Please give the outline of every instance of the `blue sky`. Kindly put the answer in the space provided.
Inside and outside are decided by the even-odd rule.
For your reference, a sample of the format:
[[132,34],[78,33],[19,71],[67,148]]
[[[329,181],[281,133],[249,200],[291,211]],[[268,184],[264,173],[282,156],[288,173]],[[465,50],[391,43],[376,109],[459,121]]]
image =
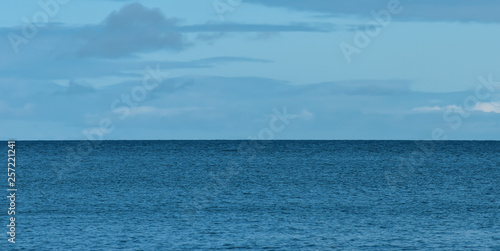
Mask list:
[[16,2],[1,0],[0,31],[0,139],[62,140],[94,138],[111,139],[452,139],[500,140],[500,15],[500,2],[491,0],[466,1],[462,0],[405,0],[309,1],[275,0],[102,1],[49,0]]

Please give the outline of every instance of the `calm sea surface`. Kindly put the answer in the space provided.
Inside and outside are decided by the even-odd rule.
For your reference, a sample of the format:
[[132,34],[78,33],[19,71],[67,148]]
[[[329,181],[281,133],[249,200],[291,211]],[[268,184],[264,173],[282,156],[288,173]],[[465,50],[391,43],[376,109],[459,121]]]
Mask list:
[[[96,250],[117,249],[140,250],[206,250],[215,249],[322,250],[348,249],[355,250],[487,249],[500,250],[500,142],[452,141],[443,142],[381,141],[113,141],[94,142],[74,141],[53,141],[38,142],[18,141],[16,147],[16,183],[18,189],[16,203],[16,244],[7,243],[8,201],[4,196],[2,219],[4,236],[0,243],[0,250],[20,249],[31,250]],[[7,187],[7,169],[1,175],[5,195]]]

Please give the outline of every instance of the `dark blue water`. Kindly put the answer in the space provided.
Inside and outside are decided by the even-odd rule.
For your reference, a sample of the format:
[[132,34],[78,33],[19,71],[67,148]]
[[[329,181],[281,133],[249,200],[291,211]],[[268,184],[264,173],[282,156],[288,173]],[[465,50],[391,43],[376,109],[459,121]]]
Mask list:
[[[17,226],[16,244],[8,244],[6,233],[1,241],[0,249],[52,250],[91,250],[114,249],[149,250],[268,249],[272,250],[399,249],[487,249],[500,250],[500,142],[456,141],[452,142],[372,141],[122,141],[86,142],[17,142]],[[2,223],[8,224],[7,201],[4,196],[4,204]],[[6,172],[2,172],[2,180],[7,180]],[[6,181],[1,186],[7,188]]]

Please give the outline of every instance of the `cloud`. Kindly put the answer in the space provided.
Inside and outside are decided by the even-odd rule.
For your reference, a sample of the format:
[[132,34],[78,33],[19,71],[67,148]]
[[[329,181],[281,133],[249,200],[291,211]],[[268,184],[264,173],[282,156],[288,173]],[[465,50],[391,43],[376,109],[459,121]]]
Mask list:
[[328,23],[317,23],[313,24],[303,23],[284,25],[252,24],[228,23],[211,23],[181,26],[178,19],[165,17],[158,9],[149,9],[138,3],[133,3],[125,6],[119,10],[111,13],[100,25],[92,26],[77,30],[80,47],[77,54],[83,57],[117,58],[136,55],[137,53],[161,50],[181,51],[192,45],[183,34],[188,33],[199,33],[195,40],[204,41],[210,43],[225,36],[228,32],[256,32],[260,33],[285,32],[329,32],[341,29],[352,29],[352,26],[340,26]]
[[475,110],[478,111],[489,113],[500,113],[500,102],[480,102],[475,106]]
[[[474,1],[466,0],[443,1],[429,0],[410,1],[404,0],[394,1],[399,2],[404,9],[402,13],[398,15],[398,20],[435,21],[458,21],[469,22],[473,21],[482,22],[500,22],[500,4],[495,0],[478,0]],[[372,19],[371,11],[376,11],[386,10],[390,0],[366,0],[348,1],[300,0],[245,0],[246,3],[252,3],[274,7],[282,7],[299,11],[305,11],[325,14],[330,17],[347,16],[352,16],[362,18],[368,18]]]
[[226,63],[243,62],[264,63],[270,63],[273,61],[267,60],[259,59],[244,57],[210,57],[212,58],[207,58],[199,60],[194,61],[194,63],[198,63],[202,65],[209,65]]
[[[466,114],[467,112],[463,107],[455,105],[449,105],[445,106],[428,106],[416,107],[412,109],[412,112],[420,113],[441,112],[447,111],[452,111],[458,113]],[[488,113],[500,113],[500,102],[478,102],[473,108],[469,108],[469,111],[483,112]]]
[[178,19],[168,19],[157,9],[149,9],[138,3],[133,3],[123,7],[123,8],[110,14],[101,25],[94,27],[89,27],[87,31],[83,31],[80,38],[86,42],[79,51],[79,55],[84,56],[90,56],[114,58],[131,55],[135,53],[152,51],[162,49],[167,49],[177,51],[186,48],[188,44],[184,40],[182,34],[172,30],[178,23]]
[[313,119],[315,115],[306,109],[301,109],[303,110],[299,113],[295,114],[288,114],[289,118],[294,119],[300,119],[309,120]]
[[[360,28],[355,26],[333,24],[324,22],[310,23],[274,24],[218,23],[210,22],[192,25],[181,25],[180,19],[167,17],[159,9],[146,7],[137,2],[125,6],[118,10],[111,13],[98,25],[76,26],[67,26],[52,23],[44,28],[44,32],[37,36],[37,43],[31,43],[22,50],[27,52],[21,57],[12,53],[11,56],[17,60],[23,60],[26,56],[29,62],[38,66],[40,61],[46,62],[48,58],[56,60],[52,65],[62,62],[67,65],[63,60],[72,59],[89,60],[83,63],[87,66],[94,63],[89,61],[97,58],[114,59],[129,57],[135,57],[142,53],[164,50],[178,52],[194,46],[196,42],[212,43],[216,40],[221,39],[232,33],[278,34],[282,32],[310,32],[323,33],[341,30],[350,30]],[[0,35],[6,35],[12,32],[19,33],[19,27],[0,28]],[[11,49],[6,46],[0,52],[6,52],[13,53]],[[98,71],[107,71],[108,67],[99,67]],[[195,33],[192,37],[187,35]]]
[[410,87],[413,82],[408,80],[392,80],[353,80],[345,81],[327,82],[315,84],[300,86],[301,91],[316,91],[320,90],[323,92],[333,94],[360,95],[363,96],[376,96],[399,95],[408,94],[411,92]]
[[339,30],[344,29],[352,29],[353,26],[349,26],[343,25],[341,26],[333,24],[327,23],[300,23],[284,25],[255,24],[228,23],[209,23],[205,24],[185,26],[180,26],[176,28],[176,31],[183,32],[214,32],[218,33],[235,32],[330,32]]
[[[275,135],[280,138],[325,139],[350,139],[383,138],[398,139],[412,137],[425,138],[437,126],[443,123],[438,113],[447,108],[459,110],[459,106],[446,106],[470,93],[466,92],[446,94],[405,91],[411,82],[403,80],[362,80],[298,86],[274,79],[250,77],[185,76],[176,78],[167,78],[156,88],[149,93],[146,99],[129,108],[129,118],[120,121],[120,113],[114,112],[111,105],[114,100],[123,98],[123,94],[130,95],[131,90],[142,82],[123,82],[93,91],[80,81],[74,81],[66,86],[51,84],[26,86],[20,85],[0,85],[0,92],[15,94],[15,96],[6,95],[4,103],[0,102],[0,112],[3,119],[14,123],[3,123],[1,128],[13,133],[8,137],[29,139],[82,138],[81,130],[98,126],[102,118],[111,118],[117,129],[112,134],[106,135],[106,139],[153,139],[192,138],[204,139],[225,138],[240,139],[256,133],[263,127],[268,126],[273,114],[273,108],[281,109],[285,106],[290,119],[290,125],[283,134]],[[482,124],[496,122],[498,113],[478,112],[489,109],[487,105],[479,104],[474,122]],[[371,83],[376,86],[375,91],[366,89]],[[433,105],[427,107],[419,106],[423,101]],[[225,58],[214,58],[207,61],[225,61]],[[67,95],[54,95],[55,92],[75,94]],[[478,135],[477,131],[466,131],[473,135]],[[398,95],[387,95],[395,90]]]
[[447,110],[456,112],[457,113],[465,114],[466,113],[463,108],[456,105],[448,105],[446,106],[426,106],[416,107],[411,110],[412,113],[428,113],[439,112],[443,112]]
[[[132,3],[124,6],[120,9],[111,13],[99,25],[75,26],[67,26],[57,23],[51,23],[44,28],[43,32],[39,33],[36,43],[30,43],[24,47],[22,56],[16,55],[8,45],[8,41],[4,41],[6,46],[0,47],[0,51],[15,61],[19,60],[28,61],[38,67],[41,61],[46,62],[48,58],[52,60],[52,66],[62,62],[62,66],[67,66],[65,60],[72,59],[80,60],[85,67],[95,63],[91,60],[100,59],[118,59],[136,57],[141,53],[145,53],[164,50],[178,52],[192,47],[198,42],[212,43],[223,38],[232,33],[256,33],[260,39],[266,39],[270,36],[284,32],[299,32],[324,33],[342,30],[350,30],[363,28],[356,25],[334,24],[327,22],[303,23],[270,24],[240,23],[219,23],[209,22],[201,24],[187,25],[181,25],[180,19],[167,17],[158,8],[148,8],[138,3]],[[7,36],[10,32],[19,33],[20,27],[1,27],[0,35]],[[108,71],[109,67],[99,67],[95,70],[101,72]],[[69,72],[69,76],[75,72]]]
[[427,113],[431,112],[442,111],[443,109],[442,107],[436,106],[424,106],[422,107],[416,107],[412,109],[413,112],[422,113]]
[[69,81],[67,89],[64,92],[64,94],[70,94],[68,95],[79,94],[93,93],[96,91],[94,87],[88,84],[82,83],[77,83],[76,81],[72,80],[70,81]]
[[[269,60],[247,57],[217,57],[203,58],[186,61],[145,61],[133,59],[109,60],[102,58],[81,58],[76,60],[73,58],[63,58],[51,61],[46,58],[41,56],[33,55],[33,57],[28,57],[11,61],[10,64],[6,64],[0,67],[0,77],[5,78],[28,79],[37,80],[88,79],[113,76],[127,78],[142,78],[145,66],[160,65],[162,70],[177,69],[192,69],[216,67],[218,65],[232,63],[269,63],[273,62]],[[33,69],[29,74],[26,74],[26,67]]]

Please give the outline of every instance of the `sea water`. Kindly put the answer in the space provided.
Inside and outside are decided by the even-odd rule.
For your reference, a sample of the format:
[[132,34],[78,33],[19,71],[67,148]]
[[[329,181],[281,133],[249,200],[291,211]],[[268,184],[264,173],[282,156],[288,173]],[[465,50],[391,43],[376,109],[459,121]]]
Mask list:
[[[16,147],[16,203],[16,244],[10,244],[6,233],[0,245],[1,250],[17,249],[36,250],[96,250],[117,249],[140,250],[208,250],[212,249],[325,250],[349,249],[353,250],[482,249],[500,250],[500,142],[492,141],[213,141],[18,141]],[[8,225],[8,199],[4,197],[3,224]],[[7,190],[7,172],[3,172],[2,180]]]

